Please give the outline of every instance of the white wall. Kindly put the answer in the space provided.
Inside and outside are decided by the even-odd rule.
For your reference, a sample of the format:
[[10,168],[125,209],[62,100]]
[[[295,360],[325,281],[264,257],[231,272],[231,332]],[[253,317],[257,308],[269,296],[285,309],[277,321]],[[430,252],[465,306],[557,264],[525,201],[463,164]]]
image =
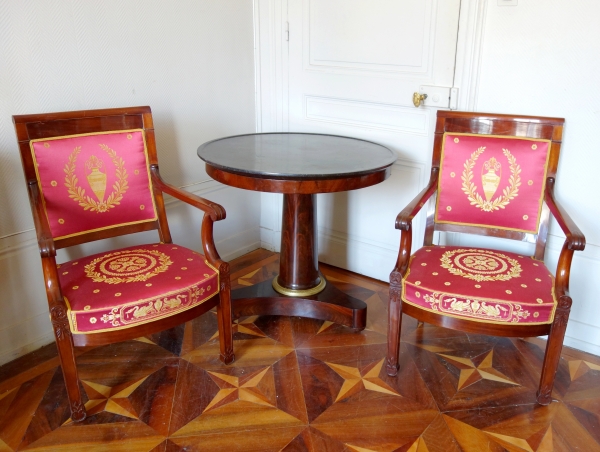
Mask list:
[[[496,0],[488,0],[481,52],[481,61],[475,110],[482,111],[564,117],[566,122],[556,187],[557,198],[565,207],[587,238],[587,246],[583,252],[576,252],[571,271],[572,312],[567,331],[565,344],[600,355],[600,315],[598,300],[600,288],[600,205],[597,192],[600,163],[600,143],[597,137],[600,130],[600,85],[598,77],[600,70],[600,28],[597,21],[600,16],[600,3],[596,0],[519,0],[517,7],[498,6]],[[555,268],[564,236],[555,222],[551,225],[546,261],[551,269]]]
[[[215,225],[217,247],[227,260],[259,247],[260,194],[228,188],[209,179],[196,153],[197,147],[204,142],[221,136],[255,132],[252,0],[194,0],[171,2],[159,0],[30,0],[26,1],[0,0],[0,364],[53,340],[41,274],[41,266],[11,118],[15,114],[142,105],[151,105],[153,112],[161,172],[168,181],[222,204],[227,209],[227,219]],[[199,250],[200,214],[171,199],[167,206],[173,237],[179,243]],[[112,246],[157,239],[155,233],[146,233],[135,239],[119,239],[107,244],[102,242],[60,253],[62,259]]]

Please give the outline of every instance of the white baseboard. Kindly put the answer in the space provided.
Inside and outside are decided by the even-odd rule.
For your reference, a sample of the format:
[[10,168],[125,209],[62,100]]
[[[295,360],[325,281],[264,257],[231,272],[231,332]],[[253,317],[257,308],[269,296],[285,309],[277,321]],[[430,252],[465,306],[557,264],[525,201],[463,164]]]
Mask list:
[[600,327],[583,323],[573,319],[569,319],[564,344],[566,346],[600,356]]
[[[54,336],[49,318],[47,307],[46,311],[23,320],[17,323],[5,327],[0,330],[0,342],[2,346],[0,349],[0,365],[4,364],[53,342]],[[47,306],[45,298],[40,301]]]
[[54,342],[54,335],[52,331],[45,334],[31,342],[12,350],[3,352],[0,355],[0,365],[8,363],[18,358],[41,348],[45,346]]
[[247,230],[240,233],[217,242],[215,245],[222,259],[226,261],[230,261],[244,255],[261,247],[261,241],[260,241],[256,230]]
[[389,280],[389,276],[397,257],[397,250],[386,244],[357,238],[344,233],[319,229],[319,260],[328,264],[342,268],[386,282]]
[[281,231],[275,231],[262,227],[260,229],[260,247],[275,252],[280,252],[281,235]]

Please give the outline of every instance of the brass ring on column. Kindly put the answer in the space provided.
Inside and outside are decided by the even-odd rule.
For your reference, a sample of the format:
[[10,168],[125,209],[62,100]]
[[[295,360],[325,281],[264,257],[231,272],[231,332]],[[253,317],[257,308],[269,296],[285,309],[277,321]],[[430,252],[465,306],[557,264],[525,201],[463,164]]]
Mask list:
[[324,277],[320,274],[320,281],[318,285],[312,288],[306,289],[291,289],[281,286],[278,281],[278,275],[273,279],[272,284],[273,289],[279,293],[287,296],[298,297],[305,297],[314,295],[321,292],[326,286],[326,281]]

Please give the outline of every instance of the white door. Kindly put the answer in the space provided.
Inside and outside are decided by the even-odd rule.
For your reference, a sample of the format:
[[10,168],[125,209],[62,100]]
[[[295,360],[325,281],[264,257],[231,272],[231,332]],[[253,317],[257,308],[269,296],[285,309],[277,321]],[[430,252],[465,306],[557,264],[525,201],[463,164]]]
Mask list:
[[[399,154],[390,179],[376,186],[355,191],[318,196],[319,236],[319,260],[386,281],[397,256],[399,232],[394,229],[395,216],[425,185],[429,177],[436,109],[449,107],[449,93],[453,83],[460,0],[288,0],[289,39],[288,74],[289,79],[288,108],[289,131],[327,133],[368,139],[388,146]],[[414,91],[428,94],[425,105],[416,109],[412,102]],[[416,221],[416,243],[422,240],[423,218]]]

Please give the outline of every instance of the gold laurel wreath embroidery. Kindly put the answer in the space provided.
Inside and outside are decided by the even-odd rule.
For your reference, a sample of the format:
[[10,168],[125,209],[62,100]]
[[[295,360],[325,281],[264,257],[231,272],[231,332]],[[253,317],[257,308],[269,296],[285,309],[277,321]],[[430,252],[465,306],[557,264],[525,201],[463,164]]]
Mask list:
[[479,156],[485,151],[485,147],[479,147],[464,164],[464,170],[462,174],[462,191],[466,194],[471,205],[479,207],[482,211],[489,212],[505,208],[514,197],[518,196],[518,188],[521,184],[521,180],[519,175],[521,171],[520,165],[518,165],[515,158],[508,149],[503,149],[503,153],[509,161],[511,174],[509,178],[509,184],[503,191],[503,195],[491,201],[484,200],[477,192],[477,186],[472,182],[473,176],[473,168]]
[[[484,250],[456,249],[444,253],[441,258],[441,266],[454,275],[459,276],[479,282],[484,281],[506,281],[520,276],[522,269],[518,261],[502,254]],[[460,269],[455,267],[452,261],[452,256],[458,253],[473,252],[471,251],[476,251],[486,255],[493,256],[498,259],[505,259],[511,265],[507,273],[492,275],[486,275],[478,273],[467,273]]]
[[113,186],[114,190],[105,201],[98,202],[90,197],[85,195],[85,189],[77,185],[79,180],[75,174],[75,166],[77,157],[81,150],[81,146],[77,146],[71,154],[64,170],[66,174],[65,181],[65,185],[68,189],[69,197],[71,198],[86,210],[99,213],[105,212],[119,204],[128,188],[127,173],[124,167],[125,163],[122,158],[117,156],[115,151],[110,148],[105,144],[98,145],[107,153],[116,167],[116,173],[117,180]]
[[[101,256],[95,259],[86,265],[84,269],[87,277],[91,278],[95,282],[104,282],[110,284],[115,284],[135,282],[145,281],[168,269],[172,262],[169,256],[159,251],[139,249],[137,250],[132,250],[116,252]],[[139,254],[148,253],[158,257],[160,264],[150,272],[133,276],[125,277],[109,277],[96,271],[96,265],[100,262],[106,259],[125,254],[126,255],[128,253],[135,253]]]

